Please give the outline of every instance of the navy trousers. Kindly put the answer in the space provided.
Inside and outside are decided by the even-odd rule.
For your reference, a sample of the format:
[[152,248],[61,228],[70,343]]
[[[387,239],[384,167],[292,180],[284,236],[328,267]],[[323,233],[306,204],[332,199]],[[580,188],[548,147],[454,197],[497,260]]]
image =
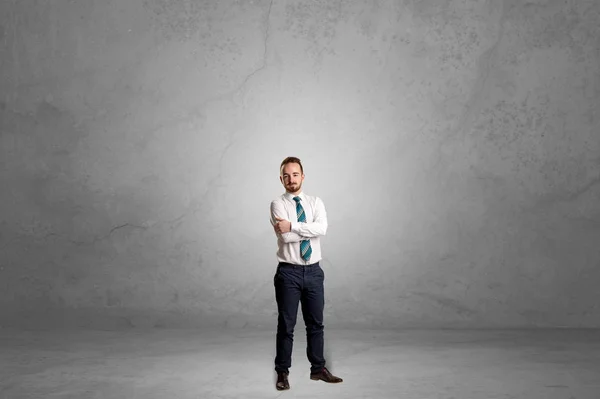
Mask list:
[[299,303],[301,304],[307,337],[307,346],[306,353],[311,366],[311,372],[318,372],[326,365],[323,352],[324,344],[324,329],[323,320],[324,298],[324,273],[318,262],[310,265],[296,265],[280,262],[274,277],[274,282],[278,313],[278,319],[276,339],[276,347],[275,368],[276,372],[288,372],[291,365],[291,359],[293,343],[294,329],[296,323]]

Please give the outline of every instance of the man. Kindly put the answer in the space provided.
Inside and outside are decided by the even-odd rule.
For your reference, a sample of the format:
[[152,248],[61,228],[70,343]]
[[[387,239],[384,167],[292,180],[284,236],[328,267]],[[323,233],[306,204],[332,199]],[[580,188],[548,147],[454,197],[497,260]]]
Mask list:
[[285,390],[290,388],[288,378],[292,352],[294,327],[296,323],[299,301],[302,306],[302,313],[306,327],[307,341],[307,357],[311,364],[311,379],[334,383],[342,382],[341,378],[332,375],[325,366],[323,351],[324,341],[323,311],[324,307],[324,273],[319,263],[321,259],[320,236],[325,235],[327,228],[327,218],[323,201],[318,197],[305,195],[302,191],[302,184],[305,178],[300,158],[288,157],[280,165],[280,180],[285,188],[286,192],[270,203],[271,221],[277,237],[278,247],[277,258],[279,262],[274,279],[275,292],[278,310],[278,320],[276,342],[275,370],[278,376],[276,386],[277,390]]

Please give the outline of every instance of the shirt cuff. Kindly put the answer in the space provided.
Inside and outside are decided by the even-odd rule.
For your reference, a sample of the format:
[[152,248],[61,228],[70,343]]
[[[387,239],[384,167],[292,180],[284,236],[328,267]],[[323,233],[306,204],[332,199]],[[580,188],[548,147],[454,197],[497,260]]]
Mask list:
[[295,221],[296,222],[292,221],[291,224],[291,232],[293,232],[297,234],[300,234],[298,233],[300,226],[299,222]]

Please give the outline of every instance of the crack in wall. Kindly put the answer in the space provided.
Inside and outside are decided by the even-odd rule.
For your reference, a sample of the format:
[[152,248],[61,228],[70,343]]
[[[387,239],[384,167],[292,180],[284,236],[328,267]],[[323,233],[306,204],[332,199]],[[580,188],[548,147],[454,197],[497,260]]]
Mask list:
[[596,185],[600,184],[600,174],[577,189],[573,191],[565,193],[559,194],[552,194],[541,200],[535,203],[536,206],[545,205],[551,205],[560,202],[567,202],[565,203],[573,202],[583,196],[588,192],[592,190]]
[[268,50],[269,48],[268,43],[270,35],[270,22],[273,4],[273,0],[271,0],[266,15],[266,24],[263,41],[264,48],[261,65],[248,74],[237,87],[225,93],[208,98],[195,108],[197,109],[201,109],[212,103],[224,100],[232,100],[236,94],[242,91],[247,85],[250,80],[260,72],[266,69],[268,65],[267,64]]
[[89,241],[84,241],[70,240],[70,242],[76,245],[91,245],[97,242],[103,241],[109,238],[115,231],[120,230],[126,227],[130,227],[135,229],[139,229],[146,230],[149,226],[142,226],[136,225],[129,223],[125,223],[120,225],[113,227],[108,233],[103,236],[96,237]]
[[188,122],[191,117],[197,116],[210,104],[217,103],[221,101],[228,101],[232,102],[236,95],[245,89],[252,78],[268,67],[269,42],[271,25],[271,17],[274,1],[275,0],[271,0],[266,11],[265,22],[265,27],[263,35],[263,52],[260,66],[256,68],[244,77],[241,82],[234,88],[224,93],[214,95],[194,106],[184,115],[180,114],[168,119],[155,128],[149,130],[144,128],[144,132],[151,133],[169,127],[174,127]]
[[498,49],[504,36],[505,26],[505,21],[507,17],[507,12],[506,5],[503,1],[498,23],[499,27],[497,37],[492,46],[487,49],[478,59],[477,77],[470,95],[466,103],[463,107],[464,110],[460,116],[455,126],[440,142],[438,148],[438,161],[435,166],[437,167],[443,162],[443,151],[446,144],[451,140],[457,141],[465,138],[471,127],[475,119],[481,112],[485,103],[485,95],[489,90],[490,75],[496,61],[498,54]]
[[[224,100],[232,100],[236,94],[240,92],[246,88],[249,81],[259,73],[267,68],[267,61],[269,49],[268,45],[270,34],[270,22],[273,5],[274,0],[271,0],[265,18],[265,28],[263,40],[263,53],[261,65],[246,76],[243,80],[237,87],[230,91],[210,98],[202,102],[196,109],[200,109],[205,108],[208,104]],[[216,186],[217,182],[221,179],[223,170],[223,164],[225,157],[229,150],[236,143],[236,135],[235,131],[229,131],[227,135],[227,143],[221,151],[218,166],[218,172],[207,184],[207,188],[200,200],[200,205],[193,210],[194,213],[198,212],[206,201],[207,196]]]
[[264,70],[267,66],[268,44],[269,37],[270,33],[270,22],[273,3],[274,0],[271,0],[269,6],[267,13],[266,20],[266,25],[263,42],[264,48],[262,60],[262,65],[249,74],[244,80],[236,92],[242,90],[247,85],[248,81],[258,73]]

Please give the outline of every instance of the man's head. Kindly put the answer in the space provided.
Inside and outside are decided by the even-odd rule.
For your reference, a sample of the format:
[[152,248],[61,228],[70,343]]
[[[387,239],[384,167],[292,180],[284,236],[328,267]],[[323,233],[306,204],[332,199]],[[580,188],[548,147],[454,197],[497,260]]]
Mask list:
[[280,181],[284,186],[287,192],[296,195],[301,192],[302,185],[304,178],[303,168],[300,159],[293,157],[288,157],[281,162],[280,171]]

